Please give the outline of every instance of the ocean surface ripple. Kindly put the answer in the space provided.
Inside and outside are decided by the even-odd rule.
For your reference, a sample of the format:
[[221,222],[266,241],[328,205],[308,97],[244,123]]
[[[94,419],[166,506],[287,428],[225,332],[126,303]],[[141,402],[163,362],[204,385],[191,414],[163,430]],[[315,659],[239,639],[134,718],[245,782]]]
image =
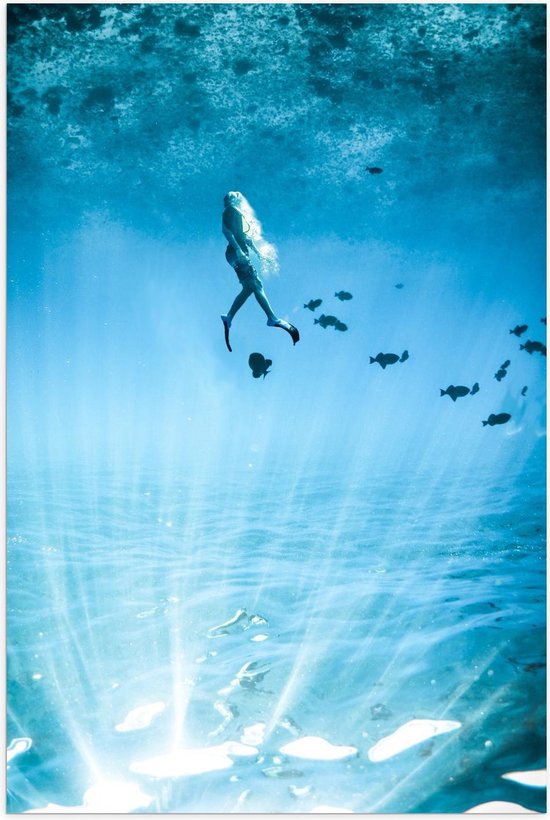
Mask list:
[[352,482],[320,473],[290,490],[280,475],[244,475],[201,481],[149,472],[137,477],[112,472],[36,474],[32,483],[13,474],[10,498],[8,576],[9,647],[9,810],[16,812],[70,806],[81,811],[228,812],[308,812],[330,806],[357,812],[461,812],[483,802],[502,800],[542,811],[545,791],[502,775],[544,769],[545,617],[544,488],[539,459],[531,458],[521,478],[466,476],[430,484],[404,473]]

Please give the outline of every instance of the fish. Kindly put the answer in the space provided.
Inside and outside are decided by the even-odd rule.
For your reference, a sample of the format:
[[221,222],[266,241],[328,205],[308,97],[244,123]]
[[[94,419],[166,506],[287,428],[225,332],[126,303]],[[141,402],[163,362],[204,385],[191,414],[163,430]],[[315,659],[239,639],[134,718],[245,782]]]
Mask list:
[[312,299],[306,304],[304,304],[304,308],[306,308],[312,311],[313,311],[322,304],[322,299]]
[[498,414],[490,414],[487,420],[482,421],[482,426],[493,426],[503,424],[508,422],[511,418],[511,414],[507,413],[500,413]]
[[544,317],[539,320],[545,325],[547,324],[547,317]]
[[409,357],[409,355],[408,350],[404,350],[399,360],[402,363],[406,361]]
[[340,301],[344,301],[352,299],[353,297],[351,293],[344,291],[339,291],[334,294],[334,296],[338,298]]
[[334,324],[334,329],[343,332],[348,330],[348,326],[344,323],[337,321],[335,325]]
[[527,389],[528,391],[528,386],[524,386],[521,391],[521,395],[525,397],[526,395]]
[[479,393],[479,383],[475,382],[470,391],[471,396],[472,395],[475,395],[478,391]]
[[509,331],[510,334],[514,334],[518,337],[522,335],[528,328],[528,325],[516,325],[516,327]]
[[376,357],[370,357],[370,364],[375,363],[379,363],[383,370],[387,366],[395,363],[401,360],[398,355],[391,353],[384,353],[380,352]]
[[365,170],[366,170],[371,174],[381,174],[383,171],[383,169],[379,167],[373,166],[367,166]]
[[501,368],[497,372],[494,377],[499,382],[506,376],[507,372],[505,369]]
[[330,326],[334,326],[338,321],[337,317],[330,315],[326,316],[325,314],[321,314],[319,318],[314,320],[314,324],[320,324],[324,328]]
[[510,365],[510,360],[506,360],[500,367],[500,369],[507,369]]
[[394,287],[398,289],[402,289],[404,286],[404,284],[402,283],[396,283]]
[[545,345],[539,341],[535,341],[527,340],[525,344],[520,346],[520,350],[526,350],[530,355],[534,352],[540,352],[543,356],[547,356],[547,350]]
[[440,389],[440,396],[448,395],[452,399],[454,403],[458,397],[463,397],[469,394],[470,390],[468,387],[460,385],[459,386],[449,385],[446,390]]
[[260,353],[255,353],[250,354],[248,362],[252,372],[253,378],[260,378],[262,375],[264,379],[267,374],[272,371],[268,369],[272,364],[272,360],[266,358]]

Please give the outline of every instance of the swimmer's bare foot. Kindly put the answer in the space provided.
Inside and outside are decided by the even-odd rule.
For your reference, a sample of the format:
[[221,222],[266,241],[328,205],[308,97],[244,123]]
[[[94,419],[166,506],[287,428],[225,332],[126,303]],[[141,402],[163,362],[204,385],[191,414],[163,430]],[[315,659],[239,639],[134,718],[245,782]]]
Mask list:
[[232,352],[232,349],[230,345],[229,338],[229,330],[231,325],[231,321],[227,315],[222,315],[221,317],[224,327],[224,332],[225,342],[229,352]]

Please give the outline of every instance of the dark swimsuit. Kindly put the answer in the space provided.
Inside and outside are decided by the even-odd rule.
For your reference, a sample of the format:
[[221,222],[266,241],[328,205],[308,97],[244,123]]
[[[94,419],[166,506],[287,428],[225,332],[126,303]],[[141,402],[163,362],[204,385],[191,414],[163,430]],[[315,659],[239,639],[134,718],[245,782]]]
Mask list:
[[235,249],[230,245],[228,245],[225,252],[225,256],[228,263],[233,267],[237,274],[238,278],[241,283],[245,282],[248,278],[256,273],[255,269],[249,261],[245,262],[238,262],[237,255]]

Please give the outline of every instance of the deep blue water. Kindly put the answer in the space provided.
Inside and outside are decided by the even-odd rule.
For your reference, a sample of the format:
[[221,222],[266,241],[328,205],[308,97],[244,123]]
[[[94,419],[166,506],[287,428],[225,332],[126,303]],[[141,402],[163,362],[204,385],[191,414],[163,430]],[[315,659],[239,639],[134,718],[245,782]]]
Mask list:
[[[360,812],[454,812],[495,800],[543,810],[545,789],[501,777],[545,768],[545,530],[546,356],[520,348],[528,340],[546,344],[545,7],[541,4],[235,4],[11,5],[8,14],[8,702],[8,812],[83,805],[91,811],[304,811],[328,806]],[[252,299],[235,318],[231,354],[225,349],[221,321],[239,287],[225,259],[220,220],[224,193],[244,191],[279,253],[280,275],[265,278],[266,291],[277,313],[300,328],[300,343],[270,327]],[[254,379],[247,362],[252,351],[273,360],[266,379]],[[409,357],[382,369],[372,358],[406,351]],[[336,315],[345,332],[314,323],[319,314]],[[480,386],[454,402],[442,389]],[[511,416],[503,425],[482,425],[493,413]],[[409,748],[386,739],[416,733]],[[324,300],[314,313],[304,307],[311,298]]]

